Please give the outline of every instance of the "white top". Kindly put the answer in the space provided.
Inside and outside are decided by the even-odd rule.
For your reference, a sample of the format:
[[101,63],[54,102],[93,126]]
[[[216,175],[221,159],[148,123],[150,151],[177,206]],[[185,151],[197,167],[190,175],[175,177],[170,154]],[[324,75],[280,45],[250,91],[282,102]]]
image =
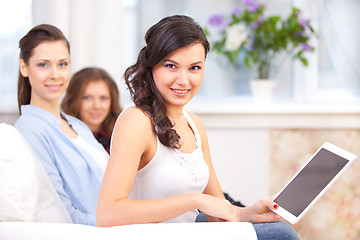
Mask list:
[[107,166],[108,160],[107,156],[101,151],[90,144],[86,141],[79,135],[74,139],[72,139],[75,145],[87,151],[93,158],[99,166],[103,173],[105,172]]
[[[157,150],[155,155],[151,161],[144,167],[137,172],[133,187],[128,198],[139,200],[147,200],[158,199],[189,193],[202,193],[207,185],[209,177],[209,170],[202,153],[201,140],[200,136],[193,121],[187,113],[183,111],[183,114],[194,133],[196,141],[197,147],[192,153],[183,153],[176,149],[172,149],[165,146],[157,139]],[[164,222],[194,222],[198,214],[198,210],[193,210],[184,214],[166,221]]]

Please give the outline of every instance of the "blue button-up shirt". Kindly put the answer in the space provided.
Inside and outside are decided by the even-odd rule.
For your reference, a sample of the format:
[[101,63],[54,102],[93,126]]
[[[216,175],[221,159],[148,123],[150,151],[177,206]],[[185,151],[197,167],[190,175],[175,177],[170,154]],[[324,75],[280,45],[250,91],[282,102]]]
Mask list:
[[[43,165],[50,178],[50,179],[61,199],[68,211],[74,223],[91,225],[95,225],[96,207],[101,184],[103,177],[103,172],[90,154],[84,149],[80,148],[68,137],[61,131],[60,125],[60,121],[57,117],[43,109],[32,105],[22,105],[21,110],[22,114],[15,124],[15,126],[22,134],[28,142]],[[107,158],[109,155],[98,141],[96,140],[91,131],[85,124],[78,119],[65,114],[61,113],[75,132],[93,146],[103,151]]]

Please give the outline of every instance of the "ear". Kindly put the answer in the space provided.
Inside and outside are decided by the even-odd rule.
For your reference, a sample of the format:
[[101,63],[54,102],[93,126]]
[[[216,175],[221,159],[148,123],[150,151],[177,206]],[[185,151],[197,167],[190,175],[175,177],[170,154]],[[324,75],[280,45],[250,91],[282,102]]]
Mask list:
[[20,67],[20,73],[21,73],[23,77],[28,77],[29,73],[28,72],[28,67],[22,58],[21,60],[20,58],[20,65],[19,63]]

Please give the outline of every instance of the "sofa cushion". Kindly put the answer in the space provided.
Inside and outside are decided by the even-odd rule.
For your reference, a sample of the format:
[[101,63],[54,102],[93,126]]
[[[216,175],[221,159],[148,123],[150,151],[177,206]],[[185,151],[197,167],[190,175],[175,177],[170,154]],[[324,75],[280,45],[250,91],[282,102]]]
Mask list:
[[0,221],[23,221],[46,222],[71,223],[71,219],[68,213],[52,185],[48,176],[37,158],[26,141],[16,128],[8,124],[0,123]]

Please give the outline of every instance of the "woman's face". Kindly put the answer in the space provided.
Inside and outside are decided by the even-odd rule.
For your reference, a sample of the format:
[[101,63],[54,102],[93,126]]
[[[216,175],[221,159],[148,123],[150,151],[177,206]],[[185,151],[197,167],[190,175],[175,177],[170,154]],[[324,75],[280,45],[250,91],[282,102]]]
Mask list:
[[47,41],[40,43],[37,47],[33,49],[33,54],[30,58],[28,64],[27,64],[20,58],[20,69],[21,73],[24,77],[28,77],[31,87],[31,99],[30,104],[42,107],[54,103],[58,105],[61,96],[67,88],[70,80],[70,63],[71,61],[68,48],[65,42],[61,40],[57,41]]
[[88,83],[84,90],[84,93],[81,101],[80,108],[80,119],[94,132],[99,131],[101,128],[103,122],[109,114],[111,106],[111,97],[110,90],[108,86],[104,80],[95,80],[97,81],[92,81]]
[[162,61],[153,67],[153,78],[158,89],[166,103],[167,107],[174,106],[183,106],[193,98],[197,92],[201,84],[204,75],[205,53],[205,49],[201,43],[197,43],[176,50],[163,59]]

